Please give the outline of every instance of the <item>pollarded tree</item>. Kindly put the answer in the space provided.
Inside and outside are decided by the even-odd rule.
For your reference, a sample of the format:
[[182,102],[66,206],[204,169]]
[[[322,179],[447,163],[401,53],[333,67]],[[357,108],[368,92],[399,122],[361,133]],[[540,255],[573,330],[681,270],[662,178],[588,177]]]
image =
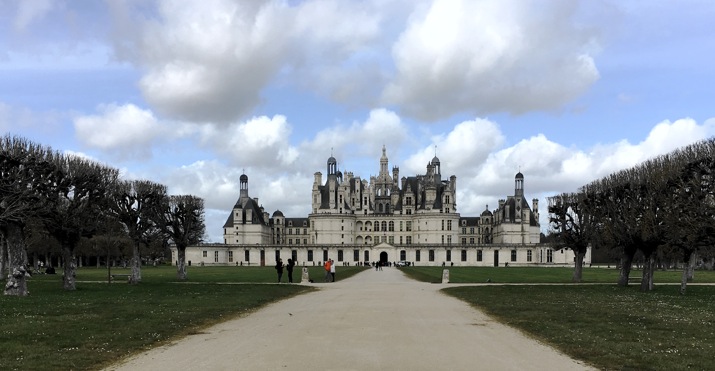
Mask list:
[[550,229],[556,243],[556,249],[570,248],[574,252],[576,261],[572,281],[581,283],[584,257],[593,239],[594,233],[597,227],[596,219],[590,207],[594,200],[589,201],[588,196],[588,188],[584,187],[580,192],[574,193],[563,193],[559,195],[548,198],[548,205]]
[[118,180],[118,170],[72,155],[67,155],[60,158],[58,167],[61,175],[58,180],[58,190],[43,219],[46,230],[61,244],[64,266],[63,285],[65,290],[76,290],[75,280],[77,263],[76,264],[75,250],[82,237],[93,237],[102,226],[102,216],[109,203],[112,188]]
[[634,256],[637,250],[632,239],[635,234],[635,224],[631,222],[635,217],[634,210],[629,207],[632,202],[632,185],[628,180],[627,171],[620,171],[588,185],[595,200],[593,211],[595,217],[598,221],[599,232],[594,238],[602,248],[607,248],[620,251],[621,258],[619,263],[620,269],[618,285],[627,287]]
[[27,257],[25,248],[24,233],[25,224],[31,218],[37,217],[46,207],[48,196],[56,192],[56,179],[58,171],[56,166],[58,154],[49,148],[35,144],[22,138],[11,136],[0,137],[0,232],[4,235],[7,251],[7,267],[8,273],[4,291],[5,295],[28,296],[26,277],[27,273]]
[[185,251],[188,246],[200,243],[202,240],[205,232],[204,213],[204,202],[202,198],[197,197],[190,195],[173,195],[167,198],[161,214],[159,214],[158,223],[167,238],[175,244],[177,248],[177,279],[186,281],[187,277],[185,262]]
[[124,227],[133,244],[132,259],[131,265],[132,270],[129,282],[135,284],[141,282],[141,267],[140,244],[146,244],[157,234],[158,228],[155,221],[165,203],[166,193],[166,186],[153,182],[141,180],[119,181],[112,189],[112,200],[110,204],[109,211]]
[[708,250],[715,244],[715,193],[713,187],[713,171],[715,167],[715,140],[711,140],[694,144],[676,152],[682,163],[678,176],[671,180],[669,185],[673,201],[665,223],[667,243],[678,250],[681,262],[685,263],[681,283],[681,294],[685,293],[688,281],[693,280],[695,266],[698,255],[706,255]]
[[3,233],[0,233],[0,281],[4,281],[8,273],[7,268],[8,260],[7,253],[8,255],[6,240]]

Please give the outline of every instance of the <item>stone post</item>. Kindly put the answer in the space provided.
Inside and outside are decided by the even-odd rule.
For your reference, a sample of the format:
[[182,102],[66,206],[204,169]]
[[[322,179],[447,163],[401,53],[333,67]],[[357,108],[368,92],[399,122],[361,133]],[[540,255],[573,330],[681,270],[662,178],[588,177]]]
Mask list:
[[443,271],[442,278],[442,284],[449,283],[449,271],[448,269],[444,269]]
[[310,283],[309,282],[309,274],[308,269],[307,267],[303,267],[302,270],[301,283],[304,284]]

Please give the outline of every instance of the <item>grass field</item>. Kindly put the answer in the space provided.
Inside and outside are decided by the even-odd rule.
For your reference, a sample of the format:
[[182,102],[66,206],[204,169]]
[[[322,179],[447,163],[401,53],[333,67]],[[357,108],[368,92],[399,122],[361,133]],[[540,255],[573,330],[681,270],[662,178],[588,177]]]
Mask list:
[[[448,267],[450,274],[450,283],[484,283],[488,282],[497,283],[572,283],[573,267],[481,267]],[[582,283],[617,283],[619,271],[613,268],[584,268]],[[402,268],[405,273],[414,279],[424,282],[441,282],[443,267],[418,267]],[[680,283],[682,271],[677,270],[659,271],[654,274],[654,283]],[[715,271],[695,271],[695,283],[715,283]],[[637,283],[641,280],[642,271],[634,269],[629,276]]]
[[[232,266],[198,267],[188,267],[188,282],[197,283],[197,282],[212,283],[220,282],[227,283],[277,283],[277,273],[273,267],[236,267]],[[142,272],[142,281],[161,282],[177,282],[175,267],[164,266],[160,267],[143,267]],[[106,268],[99,269],[93,268],[83,268],[77,272],[77,281],[87,281],[108,282],[108,273]],[[347,278],[367,268],[336,266],[336,276],[338,280]],[[308,266],[310,278],[322,283],[324,276],[324,269],[319,266]],[[294,282],[301,282],[301,267],[296,266],[293,275]],[[112,268],[111,274],[130,274],[130,269]],[[288,282],[288,276],[284,269],[282,282]],[[48,276],[42,275],[38,276],[41,280]]]
[[489,286],[456,287],[445,289],[447,293],[473,304],[501,322],[520,329],[534,337],[552,345],[575,358],[583,360],[601,369],[619,370],[715,370],[715,286],[689,286],[687,295],[679,296],[677,285],[658,286],[654,292],[642,293],[635,287],[624,288],[613,285],[583,285],[513,286],[495,285]]
[[[41,369],[81,370],[96,369],[116,361],[122,357],[197,332],[213,324],[248,313],[268,303],[312,290],[309,286],[278,284],[275,270],[271,267],[190,267],[188,283],[176,283],[176,267],[145,267],[142,271],[143,282],[137,286],[124,283],[106,283],[107,273],[106,269],[84,268],[77,271],[78,289],[72,292],[63,291],[60,275],[36,275],[29,280],[30,297],[0,296],[0,370]],[[341,280],[365,269],[356,267],[337,267],[337,279]],[[322,267],[310,267],[310,275],[321,282],[324,276]],[[300,270],[295,270],[293,279],[300,283]],[[112,269],[112,273],[128,273],[128,270]],[[288,280],[284,273],[283,282]]]
[[[248,313],[268,303],[312,290],[309,286],[276,284],[276,271],[271,267],[190,267],[188,283],[177,283],[175,267],[144,267],[142,284],[132,286],[122,282],[108,283],[106,269],[85,268],[78,270],[78,290],[71,292],[63,292],[60,275],[38,275],[29,279],[30,296],[24,298],[0,296],[0,370],[31,369],[96,369],[116,361],[122,357],[185,336],[198,333],[208,326]],[[584,282],[605,284],[586,285],[506,286],[497,283],[570,283],[572,270],[568,268],[533,268],[529,267],[487,268],[450,267],[451,282],[484,283],[488,280],[495,284],[476,287],[464,286],[449,288],[447,292],[484,310],[498,320],[522,330],[578,358],[604,369],[673,370],[682,369],[715,369],[715,362],[711,361],[715,343],[715,286],[690,286],[685,297],[678,294],[678,285],[657,285],[654,292],[640,293],[637,286],[622,288],[614,285],[618,272],[614,269],[591,268],[584,271]],[[409,267],[401,269],[417,279],[426,282],[441,282],[442,267]],[[655,283],[679,282],[680,271],[657,271]],[[337,266],[337,279],[342,280],[367,268]],[[715,272],[697,271],[696,282],[715,282]],[[310,275],[317,282],[323,281],[323,267],[309,267]],[[300,269],[294,271],[294,281],[300,281]],[[112,273],[129,273],[127,269],[112,269]],[[640,277],[640,271],[633,271],[632,278]]]

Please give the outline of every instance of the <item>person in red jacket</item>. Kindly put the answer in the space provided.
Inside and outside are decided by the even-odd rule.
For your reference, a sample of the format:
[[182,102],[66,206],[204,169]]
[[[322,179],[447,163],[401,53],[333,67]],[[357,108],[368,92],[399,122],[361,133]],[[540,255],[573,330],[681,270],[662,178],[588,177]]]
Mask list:
[[326,272],[325,275],[325,282],[331,282],[331,260],[329,259],[325,261],[324,267]]

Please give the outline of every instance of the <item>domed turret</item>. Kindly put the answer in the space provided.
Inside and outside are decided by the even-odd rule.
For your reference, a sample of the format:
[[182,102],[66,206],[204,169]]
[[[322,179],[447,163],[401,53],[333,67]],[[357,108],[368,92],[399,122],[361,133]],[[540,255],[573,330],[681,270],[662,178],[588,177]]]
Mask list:
[[333,175],[335,175],[337,170],[337,160],[332,156],[328,159],[327,164],[327,170],[328,176]]
[[519,197],[524,195],[524,177],[522,173],[518,172],[515,177],[515,196]]
[[246,174],[242,174],[239,179],[240,179],[240,199],[243,200],[248,198],[248,178]]
[[272,215],[272,217],[283,217],[284,215],[280,210],[276,210]]

